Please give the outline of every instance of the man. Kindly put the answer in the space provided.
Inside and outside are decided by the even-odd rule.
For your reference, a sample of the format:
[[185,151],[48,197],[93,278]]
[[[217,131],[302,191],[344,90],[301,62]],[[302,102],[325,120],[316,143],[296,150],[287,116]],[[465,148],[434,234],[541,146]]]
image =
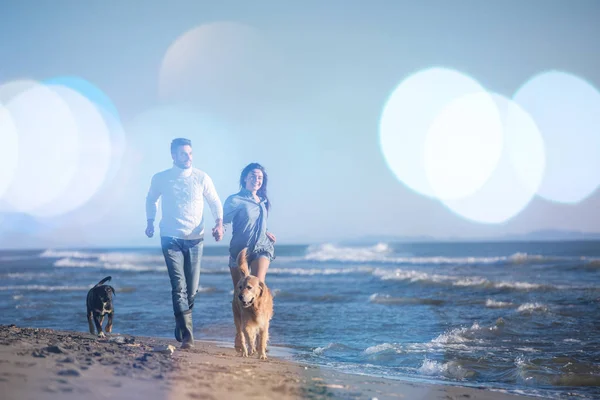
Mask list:
[[172,300],[176,323],[175,338],[182,343],[181,348],[194,348],[192,314],[194,299],[199,287],[200,265],[203,249],[204,225],[203,217],[204,199],[208,203],[216,223],[211,233],[217,242],[223,238],[223,226],[222,221],[223,213],[222,204],[210,177],[202,171],[192,167],[192,144],[190,140],[178,137],[171,142],[171,154],[173,161],[173,167],[153,175],[146,201],[147,226],[145,232],[148,237],[154,236],[154,225],[159,199],[162,198],[161,203],[162,218],[159,224],[162,250],[168,270],[172,289]]

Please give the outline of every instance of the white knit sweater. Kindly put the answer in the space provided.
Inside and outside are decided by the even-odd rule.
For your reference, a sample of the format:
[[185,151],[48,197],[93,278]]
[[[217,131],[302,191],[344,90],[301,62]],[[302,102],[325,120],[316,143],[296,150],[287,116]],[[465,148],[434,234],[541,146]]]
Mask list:
[[155,220],[157,212],[159,199],[160,199],[162,216],[159,226],[161,236],[165,236],[191,240],[203,238],[204,230],[203,212],[204,208],[204,199],[206,199],[215,220],[223,218],[222,204],[211,179],[205,172],[195,168],[182,169],[174,166],[169,169],[158,173],[153,176],[150,188],[146,198],[146,213],[147,219]]

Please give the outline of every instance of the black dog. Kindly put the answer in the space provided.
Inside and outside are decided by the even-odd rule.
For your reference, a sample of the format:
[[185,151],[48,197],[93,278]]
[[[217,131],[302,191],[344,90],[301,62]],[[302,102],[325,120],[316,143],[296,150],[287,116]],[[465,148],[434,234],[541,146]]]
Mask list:
[[104,283],[111,280],[111,276],[108,276],[102,280],[89,290],[86,303],[87,305],[87,316],[90,333],[95,335],[94,323],[99,337],[105,337],[102,327],[103,320],[105,315],[108,315],[108,321],[106,327],[106,332],[110,333],[112,330],[114,311],[112,300],[112,295],[116,295],[113,287],[108,285],[104,285]]

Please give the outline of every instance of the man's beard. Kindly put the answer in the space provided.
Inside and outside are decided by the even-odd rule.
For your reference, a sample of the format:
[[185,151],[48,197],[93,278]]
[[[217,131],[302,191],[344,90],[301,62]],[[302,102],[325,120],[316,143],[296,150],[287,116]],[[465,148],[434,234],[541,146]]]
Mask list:
[[188,166],[186,163],[175,162],[175,165],[180,168],[183,169],[187,169],[191,168],[192,164],[190,161]]

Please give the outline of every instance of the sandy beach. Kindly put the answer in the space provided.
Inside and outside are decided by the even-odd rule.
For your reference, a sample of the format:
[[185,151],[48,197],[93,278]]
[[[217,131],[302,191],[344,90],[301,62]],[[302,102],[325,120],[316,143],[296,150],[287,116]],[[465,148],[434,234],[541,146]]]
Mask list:
[[177,343],[168,339],[114,335],[101,339],[87,333],[1,325],[0,330],[0,391],[4,400],[49,399],[252,399],[313,399],[330,398],[353,399],[484,399],[495,400],[525,398],[500,392],[481,389],[407,382],[376,377],[347,374],[324,368],[292,362],[272,356],[265,361],[237,356],[234,349],[207,342],[196,342],[196,349],[170,351],[169,346]]

